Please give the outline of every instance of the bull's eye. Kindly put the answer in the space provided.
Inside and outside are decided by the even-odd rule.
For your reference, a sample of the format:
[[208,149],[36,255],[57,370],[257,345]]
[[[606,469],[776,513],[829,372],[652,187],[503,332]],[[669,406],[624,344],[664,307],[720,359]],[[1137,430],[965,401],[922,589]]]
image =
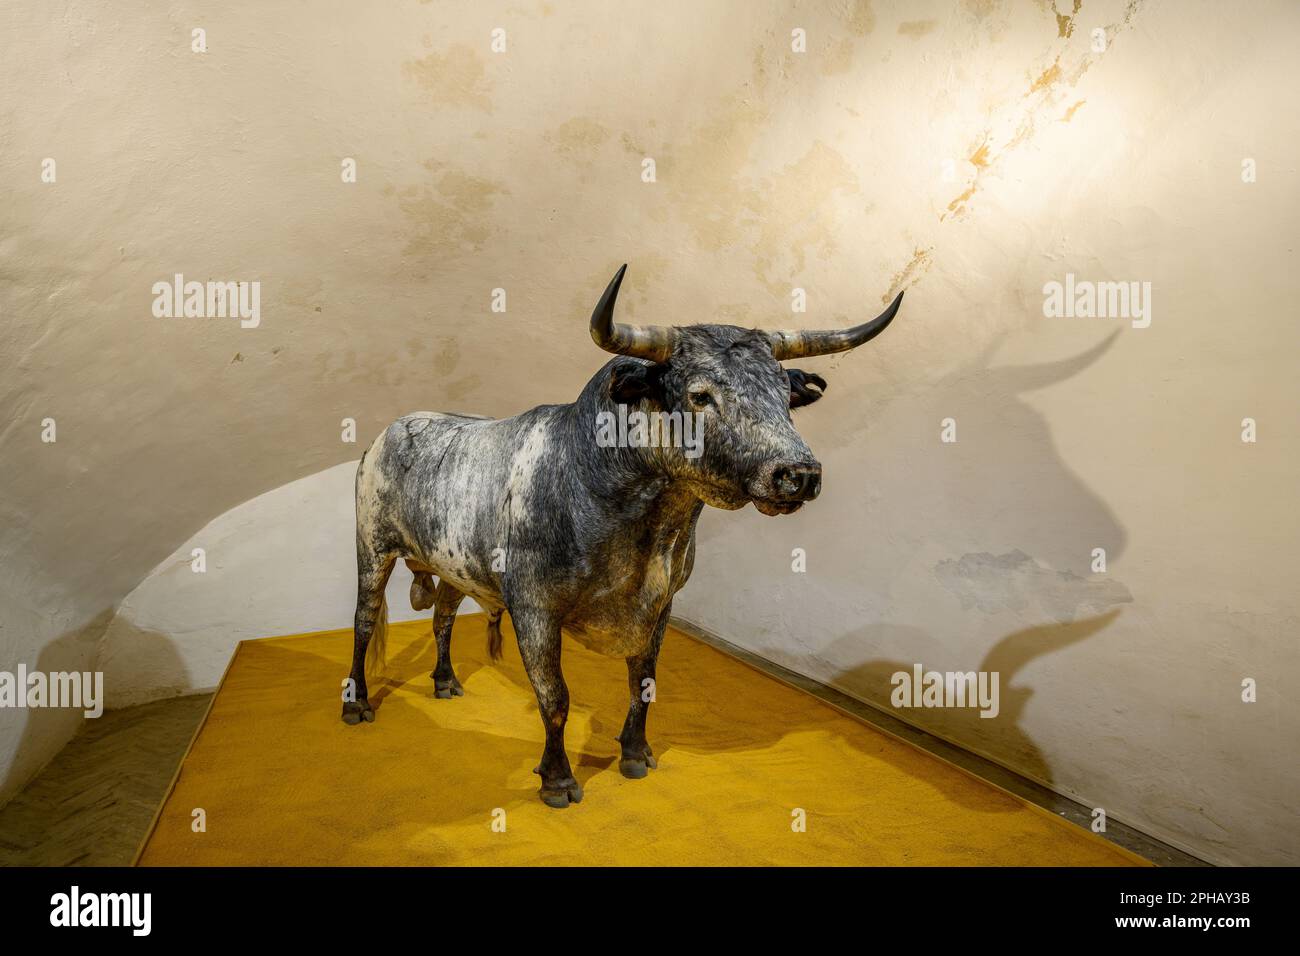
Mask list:
[[689,393],[689,399],[692,405],[698,408],[703,408],[707,407],[713,403],[712,394],[705,390],[697,390]]

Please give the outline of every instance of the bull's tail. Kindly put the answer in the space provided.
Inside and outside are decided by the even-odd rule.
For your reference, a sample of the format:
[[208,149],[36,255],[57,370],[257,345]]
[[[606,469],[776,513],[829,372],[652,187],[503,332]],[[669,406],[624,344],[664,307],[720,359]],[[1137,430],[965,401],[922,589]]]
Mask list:
[[369,674],[378,675],[383,673],[386,663],[386,646],[388,618],[388,612],[386,600],[386,594],[381,594],[381,599],[375,622],[366,653],[366,669]]
[[501,608],[488,611],[487,630],[487,647],[489,655],[492,660],[500,660],[502,656],[502,636],[500,626],[502,612]]

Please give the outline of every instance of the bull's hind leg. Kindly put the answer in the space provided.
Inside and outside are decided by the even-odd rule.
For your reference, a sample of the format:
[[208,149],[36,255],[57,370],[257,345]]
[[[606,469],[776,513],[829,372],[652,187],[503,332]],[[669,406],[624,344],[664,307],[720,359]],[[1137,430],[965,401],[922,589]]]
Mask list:
[[502,656],[502,638],[500,623],[504,611],[500,608],[488,609],[486,625],[487,637],[487,646],[489,657],[493,660],[500,660]]
[[358,550],[358,595],[354,623],[354,653],[349,685],[345,687],[342,714],[344,722],[353,725],[374,720],[374,712],[369,703],[365,669],[367,654],[373,637],[383,641],[383,631],[386,626],[385,588],[395,560],[391,555],[371,555]]
[[450,640],[457,610],[465,595],[447,582],[440,580],[436,588],[434,605],[435,609],[433,624],[437,647],[437,657],[435,669],[431,675],[435,682],[435,697],[445,699],[463,696],[463,688],[454,673],[450,658]]
[[546,741],[541,761],[534,770],[543,780],[538,796],[549,806],[560,808],[582,801],[583,790],[572,774],[564,744],[564,733],[569,707],[569,695],[560,666],[561,631],[559,622],[538,611],[516,613],[512,607],[511,613],[522,659],[536,695],[545,731]]
[[657,768],[657,764],[646,738],[646,723],[649,705],[655,698],[655,678],[657,661],[668,619],[667,609],[659,620],[649,646],[643,654],[627,658],[630,705],[623,729],[618,738],[621,745],[620,773],[631,779],[645,778],[649,769]]

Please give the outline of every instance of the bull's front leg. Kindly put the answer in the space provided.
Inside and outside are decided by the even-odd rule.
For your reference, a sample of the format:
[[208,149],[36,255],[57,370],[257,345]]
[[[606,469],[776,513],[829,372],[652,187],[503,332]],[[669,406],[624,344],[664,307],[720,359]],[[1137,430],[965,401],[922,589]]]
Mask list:
[[539,796],[548,806],[562,808],[582,800],[583,790],[572,774],[564,743],[564,734],[569,708],[569,695],[560,666],[561,630],[559,620],[542,611],[510,607],[510,612],[518,640],[521,657],[536,695],[546,737],[541,763],[533,770],[543,778]]
[[620,772],[626,777],[633,779],[645,778],[649,769],[657,768],[657,764],[646,738],[646,724],[649,705],[655,698],[657,660],[670,612],[670,607],[660,617],[647,649],[640,655],[627,657],[630,705],[623,729],[618,738],[621,746]]

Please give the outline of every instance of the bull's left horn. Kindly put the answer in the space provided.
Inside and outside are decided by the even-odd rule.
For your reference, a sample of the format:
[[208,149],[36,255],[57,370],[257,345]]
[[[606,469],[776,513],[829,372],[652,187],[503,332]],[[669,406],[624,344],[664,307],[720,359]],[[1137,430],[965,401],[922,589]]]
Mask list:
[[616,298],[627,267],[624,263],[610,282],[592,314],[590,330],[592,338],[599,347],[611,353],[637,357],[656,362],[666,361],[672,355],[675,339],[674,330],[669,327],[627,325],[614,322],[613,315]]
[[804,331],[780,331],[767,333],[775,359],[782,361],[824,355],[848,350],[863,344],[881,333],[890,323],[898,312],[904,292],[900,292],[886,310],[869,322],[846,330]]

